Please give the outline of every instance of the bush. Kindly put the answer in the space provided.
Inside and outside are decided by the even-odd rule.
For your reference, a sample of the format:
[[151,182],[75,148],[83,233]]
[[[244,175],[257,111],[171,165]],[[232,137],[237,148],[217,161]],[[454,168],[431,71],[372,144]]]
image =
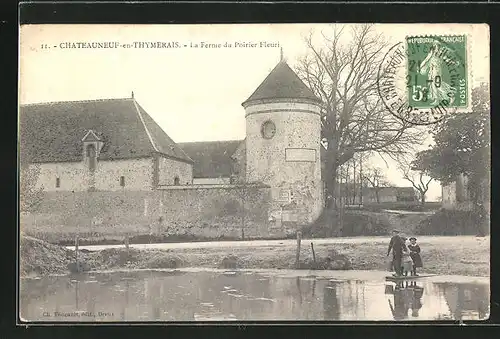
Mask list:
[[338,252],[337,250],[333,249],[329,249],[328,252],[328,261],[329,265],[328,269],[339,270],[347,270],[352,269],[352,264],[350,259],[345,255]]
[[139,259],[140,251],[132,248],[128,251],[123,248],[112,248],[102,250],[96,253],[89,261],[90,266],[94,269],[106,269],[120,267],[124,267],[130,262],[137,262]]
[[78,273],[90,271],[91,267],[89,263],[80,261],[76,262],[73,261],[73,262],[68,263],[67,267],[70,272],[73,273]]
[[177,268],[182,267],[184,262],[181,257],[172,254],[158,253],[158,254],[154,256],[147,261],[146,266],[149,268],[164,268],[173,269]]
[[315,262],[314,259],[309,257],[305,259],[299,263],[299,268],[302,269],[329,270],[348,270],[352,269],[352,264],[350,259],[345,255],[340,253],[334,249],[330,249],[326,257],[317,256]]
[[302,227],[303,236],[308,237],[321,238],[335,236],[366,236],[387,235],[391,228],[391,226],[388,219],[375,216],[356,211],[345,211],[344,216],[343,228],[341,230],[337,228],[332,229],[326,222],[326,213],[331,213],[331,215],[334,225],[339,225],[339,219],[338,212],[334,211],[324,211],[316,221],[309,225]]
[[416,229],[416,234],[421,235],[441,235],[445,236],[452,235],[478,235],[482,225],[485,221],[484,217],[480,217],[470,211],[450,210],[442,209],[421,222]]
[[219,268],[228,269],[236,269],[238,266],[238,259],[236,256],[232,255],[228,255],[223,258],[220,265],[219,264]]

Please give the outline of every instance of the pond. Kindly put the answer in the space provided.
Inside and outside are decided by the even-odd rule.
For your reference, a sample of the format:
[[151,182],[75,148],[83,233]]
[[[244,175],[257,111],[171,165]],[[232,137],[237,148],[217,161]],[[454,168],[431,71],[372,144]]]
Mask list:
[[106,322],[111,321],[210,321],[247,320],[266,321],[289,320],[344,320],[393,320],[479,320],[489,318],[489,284],[475,282],[461,283],[438,282],[423,278],[401,285],[380,279],[350,279],[342,280],[329,277],[298,276],[247,272],[228,273],[209,271],[176,271],[140,271],[96,273],[66,276],[54,276],[37,279],[22,279],[20,290],[20,314],[25,321],[57,322],[74,321]]

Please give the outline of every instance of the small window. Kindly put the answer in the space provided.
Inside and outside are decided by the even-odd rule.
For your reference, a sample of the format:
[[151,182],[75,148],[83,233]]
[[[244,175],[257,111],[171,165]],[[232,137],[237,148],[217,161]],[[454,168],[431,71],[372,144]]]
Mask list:
[[56,178],[56,188],[60,188],[60,178]]
[[125,185],[125,178],[124,176],[120,176],[120,186],[124,187]]
[[178,186],[179,184],[180,186],[180,181],[179,177],[175,177],[174,180],[174,185]]
[[89,169],[92,171],[94,171],[96,167],[96,165],[97,159],[95,146],[92,144],[91,144],[87,146],[87,156],[89,160]]

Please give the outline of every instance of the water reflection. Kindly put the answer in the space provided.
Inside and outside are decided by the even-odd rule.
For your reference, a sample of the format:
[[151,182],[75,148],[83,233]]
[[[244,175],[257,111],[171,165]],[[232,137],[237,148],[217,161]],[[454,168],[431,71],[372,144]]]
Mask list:
[[340,309],[337,296],[337,282],[332,282],[324,287],[323,305],[324,313],[324,320],[340,320]]
[[484,319],[488,317],[489,311],[489,290],[480,285],[472,284],[461,284],[439,283],[436,284],[446,301],[451,317],[457,320]]
[[38,321],[158,321],[253,320],[391,320],[485,319],[489,311],[489,286],[478,284],[443,284],[420,281],[401,284],[387,283],[380,281],[349,281],[308,278],[268,276],[250,273],[228,276],[222,274],[202,272],[198,273],[166,272],[124,272],[110,274],[82,275],[67,277],[53,277],[37,280],[23,280],[21,286],[21,315],[24,319]]
[[421,299],[423,295],[423,287],[417,286],[416,283],[411,283],[413,284],[403,286],[397,283],[393,290],[393,303],[390,299],[388,300],[392,315],[394,320],[404,320],[408,319],[408,315],[410,308],[412,317],[418,317],[419,311],[422,307],[422,303]]

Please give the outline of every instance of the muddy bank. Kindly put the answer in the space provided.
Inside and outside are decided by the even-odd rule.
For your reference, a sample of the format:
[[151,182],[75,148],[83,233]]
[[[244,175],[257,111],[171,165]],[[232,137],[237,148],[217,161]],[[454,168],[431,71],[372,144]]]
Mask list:
[[27,236],[22,236],[20,240],[20,274],[22,277],[27,276],[38,275],[40,276],[54,274],[63,274],[68,272],[67,266],[74,259],[74,252],[63,247],[51,244],[41,240]]
[[[127,251],[124,247],[108,249],[93,252],[86,250],[79,250],[78,257],[85,265],[85,270],[136,269],[151,269],[196,267],[234,269],[295,269],[296,249],[292,242],[280,246],[240,247],[181,248],[165,249],[140,249],[131,248]],[[467,241],[459,240],[455,243],[442,241],[424,242],[420,243],[424,264],[423,273],[446,275],[489,276],[489,238],[472,238]],[[315,253],[314,258],[309,242],[304,240],[300,255],[301,269],[350,270],[368,270],[387,271],[387,241],[376,242],[359,243],[314,244]],[[74,262],[75,252],[56,245],[52,245],[36,239],[25,237],[21,242],[21,276],[54,274],[68,272],[68,264]]]

